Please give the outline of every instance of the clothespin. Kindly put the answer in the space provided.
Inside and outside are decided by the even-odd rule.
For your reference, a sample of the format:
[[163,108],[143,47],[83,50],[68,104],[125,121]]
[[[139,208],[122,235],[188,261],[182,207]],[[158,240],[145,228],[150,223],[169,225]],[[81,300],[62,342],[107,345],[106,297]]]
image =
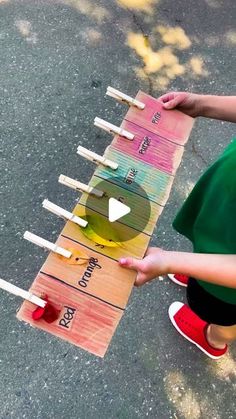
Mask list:
[[72,252],[63,248],[40,237],[28,231],[27,230],[24,234],[24,238],[35,244],[48,250],[58,254],[67,258],[69,258],[72,256]]
[[35,295],[30,292],[24,290],[2,279],[0,279],[0,288],[8,292],[17,296],[19,296],[24,299],[29,301],[34,304],[42,308],[45,308],[47,304],[47,301],[44,300]]
[[134,138],[134,134],[133,134],[128,131],[114,125],[100,118],[96,117],[94,120],[94,125],[110,133],[114,134],[118,134],[118,135],[126,138],[129,140],[133,140]]
[[95,196],[101,198],[104,194],[104,192],[102,191],[85,184],[80,182],[61,174],[59,177],[59,182],[64,185],[69,187],[77,191],[81,191]]
[[42,247],[59,255],[60,259],[62,257],[67,259],[63,259],[63,263],[67,263],[70,265],[80,265],[86,263],[91,258],[85,254],[81,249],[74,248],[70,248],[66,249],[56,245],[55,244],[48,241],[27,231],[24,234],[24,238],[41,247]]
[[81,146],[79,146],[77,150],[77,153],[83,157],[84,157],[89,160],[94,162],[97,164],[101,164],[105,166],[109,167],[114,170],[115,170],[118,168],[118,164],[110,160],[91,151]]
[[60,207],[56,205],[49,201],[50,200],[45,199],[42,204],[44,208],[50,211],[56,215],[58,215],[58,216],[75,223],[82,227],[86,227],[88,223],[88,222],[81,218],[68,211],[67,211]]
[[115,89],[110,86],[108,86],[106,94],[111,97],[112,97],[121,102],[124,102],[131,106],[134,106],[141,110],[142,110],[145,108],[145,104],[123,93]]

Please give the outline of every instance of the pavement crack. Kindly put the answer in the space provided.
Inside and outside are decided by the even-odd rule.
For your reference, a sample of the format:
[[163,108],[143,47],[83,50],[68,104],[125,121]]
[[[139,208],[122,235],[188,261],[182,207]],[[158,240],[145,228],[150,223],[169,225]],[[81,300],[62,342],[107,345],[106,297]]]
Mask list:
[[[150,41],[149,36],[144,29],[138,18],[134,12],[131,9],[127,8],[126,9],[129,13],[134,23],[138,29],[139,29],[143,36],[145,40],[145,43],[147,47],[150,47]],[[143,67],[143,72],[145,75],[148,82],[148,94],[151,94],[149,95],[154,96],[154,91],[153,82],[151,77],[147,72],[145,69],[145,67]]]
[[189,144],[191,145],[191,149],[194,155],[196,155],[199,159],[200,157],[201,161],[205,164],[206,167],[208,164],[208,163],[201,154],[196,148],[194,141],[190,139]]

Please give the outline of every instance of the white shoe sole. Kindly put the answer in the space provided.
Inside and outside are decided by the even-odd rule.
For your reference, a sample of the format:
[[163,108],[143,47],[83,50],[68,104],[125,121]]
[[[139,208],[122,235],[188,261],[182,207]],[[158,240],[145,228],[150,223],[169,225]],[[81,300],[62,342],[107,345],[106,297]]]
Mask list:
[[187,287],[187,284],[185,284],[179,281],[175,278],[174,274],[167,274],[167,275],[171,280],[173,282],[183,287]]
[[195,342],[182,332],[176,323],[174,319],[174,317],[179,310],[184,306],[184,304],[180,302],[175,302],[171,304],[168,311],[169,317],[173,325],[176,329],[183,337],[196,346],[209,357],[216,360],[222,357],[224,354],[219,356],[215,356],[210,354],[203,348]]

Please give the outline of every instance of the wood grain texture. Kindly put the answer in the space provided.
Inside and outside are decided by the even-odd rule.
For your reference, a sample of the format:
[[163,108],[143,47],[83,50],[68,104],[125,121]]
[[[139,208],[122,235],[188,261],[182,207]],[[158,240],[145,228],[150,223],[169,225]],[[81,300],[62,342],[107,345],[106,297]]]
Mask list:
[[[137,273],[120,268],[117,262],[120,257],[127,256],[142,258],[148,246],[151,234],[169,196],[175,173],[179,165],[183,152],[183,146],[189,136],[194,120],[178,111],[169,111],[163,110],[161,103],[140,91],[135,98],[146,104],[145,110],[141,111],[133,107],[129,109],[122,124],[123,128],[134,133],[135,137],[133,142],[117,136],[105,152],[107,158],[119,164],[118,169],[114,171],[101,165],[97,167],[89,185],[96,187],[103,180],[103,187],[106,194],[103,199],[89,198],[89,209],[86,195],[82,194],[79,203],[75,207],[72,213],[85,218],[90,216],[91,226],[95,219],[102,228],[107,240],[104,246],[94,234],[86,235],[81,227],[68,221],[55,243],[73,252],[73,257],[69,260],[56,254],[50,253],[33,283],[30,291],[39,296],[46,293],[50,301],[59,312],[59,318],[49,325],[42,319],[35,322],[32,318],[32,313],[35,309],[34,305],[25,301],[17,315],[18,319],[26,321],[35,327],[39,328],[82,348],[98,356],[104,356],[126,306]],[[130,216],[114,223],[109,223],[107,217],[108,197],[119,198],[132,209]],[[143,217],[142,210],[149,199],[151,210],[150,217],[145,228],[141,229]],[[127,240],[127,233],[136,233],[136,237]],[[109,238],[114,240],[112,244],[116,247],[110,247]],[[143,188],[143,192],[139,190],[138,185]],[[75,264],[76,259],[80,260]]]
[[32,318],[32,313],[35,307],[32,303],[25,301],[17,314],[17,318],[31,324],[33,326],[48,332],[88,351],[98,356],[103,357],[106,351],[115,330],[123,314],[123,310],[111,306],[90,296],[78,292],[71,288],[67,285],[63,284],[52,278],[42,274],[38,274],[30,290],[35,294],[39,296],[45,293],[49,296],[49,301],[55,308],[59,310],[60,314],[57,320],[49,325],[42,319],[35,321]]
[[[106,157],[117,162],[119,164],[118,168],[115,172],[111,169],[100,166],[95,170],[95,175],[103,179],[108,179],[113,183],[123,188],[131,191],[135,193],[139,193],[138,184],[144,189],[146,196],[152,201],[162,206],[164,206],[169,196],[174,177],[157,169],[150,165],[141,162],[135,159],[131,159],[127,154],[118,151],[111,147],[106,150]],[[143,193],[142,196],[146,197]]]
[[174,175],[180,163],[184,150],[183,146],[174,143],[160,136],[129,121],[123,120],[122,127],[135,135],[134,140],[130,141],[120,136],[115,136],[115,137],[110,148],[114,148],[121,152],[128,154],[132,159],[132,157],[144,163],[147,163],[163,172]]
[[[102,214],[108,217],[109,198],[113,197],[121,202],[131,208],[131,212],[126,216],[120,219],[116,224],[123,224],[135,229],[146,234],[151,235],[158,219],[163,209],[163,207],[151,201],[147,202],[147,199],[128,190],[120,187],[105,180],[102,183],[102,188],[105,193],[105,196],[101,198],[84,194],[81,196],[80,203],[81,204]],[[101,184],[101,178],[94,175],[90,181],[90,186],[99,188],[99,184]],[[147,220],[148,210],[144,211],[139,210],[148,206],[150,205],[150,215]],[[145,225],[146,219],[148,223]]]
[[66,259],[54,253],[50,253],[40,271],[63,282],[79,290],[80,292],[90,294],[105,301],[106,302],[124,309],[126,305],[136,276],[135,272],[124,271],[115,260],[107,258],[101,254],[91,250],[82,245],[60,236],[57,242],[63,247],[72,250],[81,250],[89,259],[80,265],[70,265]]
[[135,99],[136,99],[146,104],[144,111],[134,107],[130,107],[125,117],[125,120],[130,121],[143,128],[160,135],[169,140],[181,145],[184,145],[188,139],[194,122],[194,119],[177,110],[172,111],[164,109],[161,102],[143,92],[139,91]]
[[[102,255],[108,256],[110,258],[117,261],[121,257],[125,255],[140,258],[144,256],[147,247],[151,237],[143,233],[138,233],[136,237],[130,240],[124,241],[127,237],[130,228],[117,222],[111,224],[107,221],[107,217],[100,215],[101,220],[107,223],[108,227],[106,234],[107,238],[109,238],[109,231],[115,231],[118,239],[120,240],[121,244],[114,248],[105,246],[103,247],[96,242],[87,238],[83,233],[83,228],[80,227],[71,222],[67,222],[61,234],[65,237],[69,238],[73,240],[78,243],[83,243],[86,248],[93,250]],[[74,209],[73,213],[81,217],[85,217],[89,214],[92,216],[97,214],[93,210],[85,209],[85,207],[79,204]]]

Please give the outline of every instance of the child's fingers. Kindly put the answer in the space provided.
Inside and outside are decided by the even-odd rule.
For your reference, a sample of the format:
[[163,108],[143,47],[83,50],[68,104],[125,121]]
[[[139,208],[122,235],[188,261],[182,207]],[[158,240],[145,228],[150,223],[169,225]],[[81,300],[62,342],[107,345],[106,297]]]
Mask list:
[[164,104],[174,99],[176,93],[174,92],[170,92],[168,93],[167,93],[159,97],[158,100],[162,102]]
[[135,281],[135,286],[138,287],[139,287],[145,284],[148,280],[146,276],[141,273],[142,274],[138,274]]
[[137,287],[142,286],[146,281],[147,283],[147,279],[146,275],[141,272],[142,262],[142,260],[140,260],[133,258],[121,258],[119,261],[120,266],[137,271],[138,273],[134,285]]
[[129,258],[121,258],[119,261],[120,266],[131,269],[138,271],[141,268],[142,260],[140,260],[133,258],[127,257]]
[[163,103],[163,107],[166,109],[173,109],[177,107],[178,105],[182,103],[183,99],[182,95],[178,95],[176,96],[172,99],[165,103]]
[[168,92],[158,98],[158,100],[160,100],[164,103],[169,102],[167,101],[173,100],[178,93],[179,92],[175,92],[176,91],[172,92]]
[[185,92],[169,92],[169,93],[162,95],[164,96],[159,97],[159,99],[162,103],[164,108],[167,109],[173,109],[183,104],[183,103],[186,99],[188,96],[189,95]]

